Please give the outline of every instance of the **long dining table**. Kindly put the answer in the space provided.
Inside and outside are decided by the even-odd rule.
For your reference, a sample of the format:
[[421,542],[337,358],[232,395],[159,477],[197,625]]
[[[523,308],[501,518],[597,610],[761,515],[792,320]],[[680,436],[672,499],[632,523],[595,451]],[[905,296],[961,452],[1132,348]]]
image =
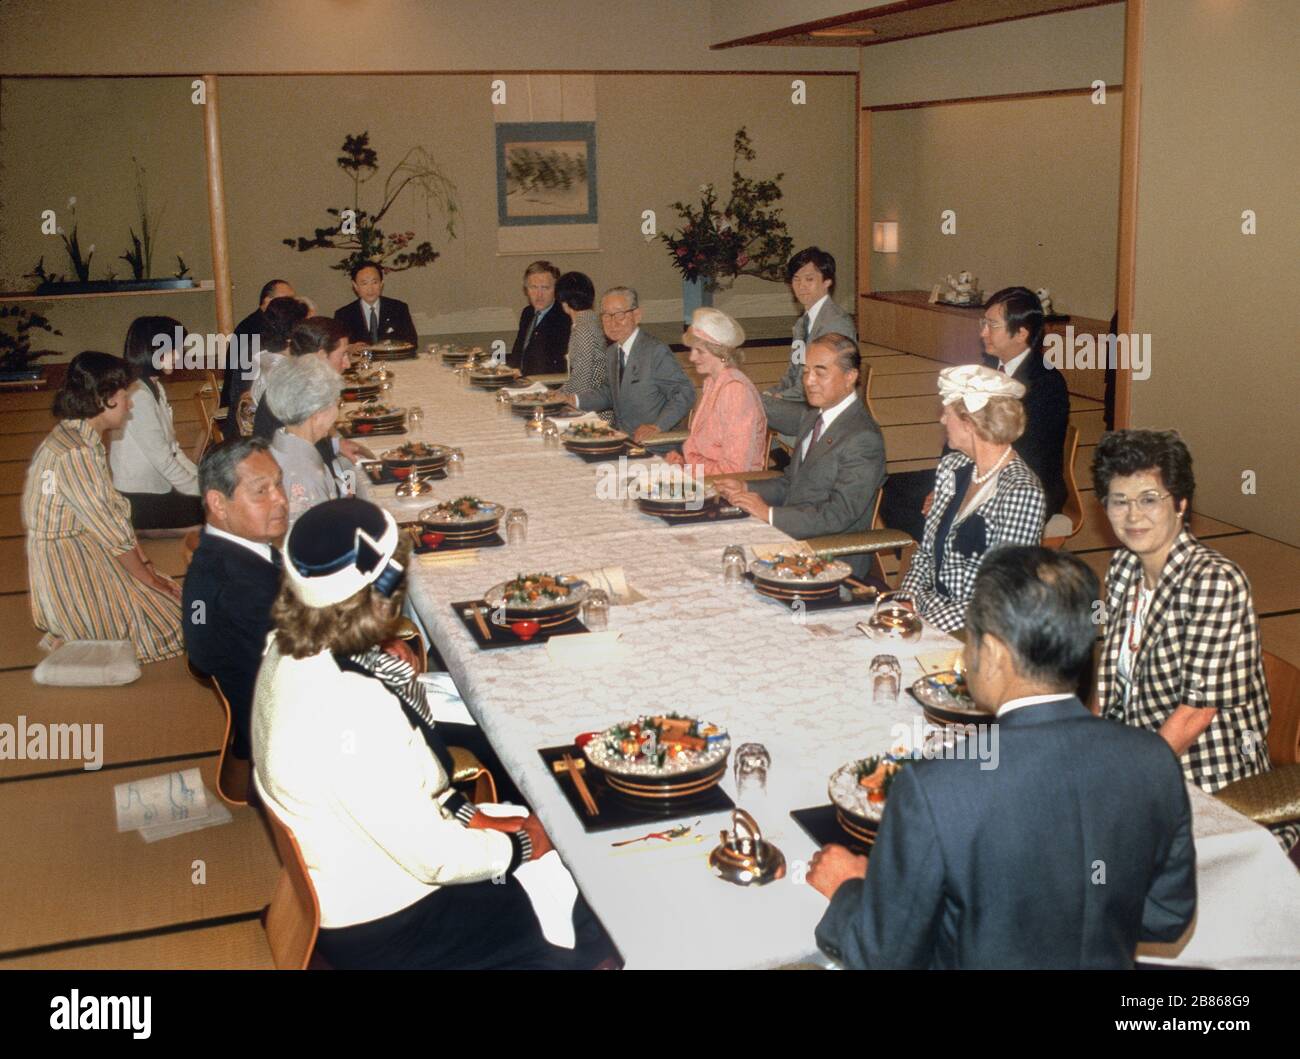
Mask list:
[[[408,596],[474,717],[547,831],[583,893],[631,968],[761,968],[820,961],[813,934],[827,901],[803,880],[816,844],[789,815],[793,809],[826,805],[829,774],[849,760],[890,749],[921,723],[921,708],[904,692],[893,705],[873,705],[868,672],[874,654],[897,655],[904,688],[923,674],[917,656],[956,649],[958,641],[929,626],[916,644],[876,644],[855,627],[871,614],[870,605],[795,614],[745,585],[723,585],[721,559],[725,546],[779,548],[791,539],[754,518],[668,526],[617,495],[618,463],[588,463],[526,431],[524,420],[424,352],[419,359],[393,362],[389,403],[423,408],[423,421],[406,436],[372,439],[376,452],[409,439],[459,446],[465,454],[463,474],[433,484],[430,495],[405,500],[359,476],[359,491],[407,521],[434,502],[468,494],[527,512],[527,543],[481,550],[467,563],[412,561]],[[766,791],[740,801],[788,861],[784,879],[745,888],[714,877],[707,862],[731,813],[691,814],[616,830],[587,832],[538,749],[570,744],[577,735],[644,715],[671,711],[711,721],[729,732],[733,745],[761,743],[771,756]],[[580,664],[553,659],[545,643],[481,650],[450,603],[481,598],[490,587],[519,573],[577,571],[619,566],[641,601],[610,607],[608,626],[619,642]],[[1215,930],[1216,948],[1197,947],[1195,937],[1159,954],[1175,962],[1276,961],[1288,951],[1300,960],[1300,935],[1246,927],[1250,943],[1232,941],[1233,930]],[[1235,864],[1246,846],[1261,864],[1286,865],[1280,852],[1270,861],[1266,831],[1215,804],[1206,818],[1218,838],[1232,834]],[[1300,881],[1290,891],[1280,870],[1271,876],[1271,912],[1300,912]],[[696,825],[684,840],[613,844],[675,824]],[[1225,890],[1215,922],[1232,913],[1239,891]],[[1210,879],[1220,887],[1240,887],[1242,879]],[[730,769],[721,787],[736,794]]]

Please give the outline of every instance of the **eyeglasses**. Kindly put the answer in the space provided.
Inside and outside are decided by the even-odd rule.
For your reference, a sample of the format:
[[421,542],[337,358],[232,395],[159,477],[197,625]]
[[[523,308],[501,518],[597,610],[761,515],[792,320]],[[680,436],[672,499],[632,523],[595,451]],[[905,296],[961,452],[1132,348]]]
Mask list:
[[599,314],[601,321],[612,320],[620,321],[636,310],[633,309],[610,312],[602,312]]
[[1147,492],[1133,499],[1120,496],[1107,496],[1103,503],[1108,514],[1114,516],[1126,514],[1130,506],[1135,507],[1138,513],[1145,516],[1153,514],[1160,505],[1162,500],[1171,496],[1170,493]]
[[986,317],[981,317],[978,321],[978,327],[980,331],[986,328],[990,330],[998,328],[1005,328],[1007,324],[1003,321],[992,320]]

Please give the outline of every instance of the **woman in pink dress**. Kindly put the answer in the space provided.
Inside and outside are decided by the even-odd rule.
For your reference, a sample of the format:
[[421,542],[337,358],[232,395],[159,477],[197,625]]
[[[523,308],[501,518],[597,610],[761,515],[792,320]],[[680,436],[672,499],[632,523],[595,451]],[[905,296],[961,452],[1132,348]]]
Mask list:
[[730,474],[759,470],[764,466],[767,447],[767,422],[760,395],[754,385],[738,366],[745,334],[740,325],[725,313],[709,307],[694,310],[691,323],[682,340],[689,348],[691,364],[704,379],[703,391],[692,416],[689,435],[680,453],[673,452],[666,457],[669,462],[701,469],[704,475]]

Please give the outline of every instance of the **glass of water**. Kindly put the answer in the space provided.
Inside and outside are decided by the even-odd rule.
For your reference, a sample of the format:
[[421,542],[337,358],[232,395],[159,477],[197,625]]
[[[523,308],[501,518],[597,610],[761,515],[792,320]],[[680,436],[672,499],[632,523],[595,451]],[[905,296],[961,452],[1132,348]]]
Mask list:
[[446,466],[447,472],[449,477],[455,477],[463,475],[464,471],[464,455],[463,450],[454,447],[449,454]]
[[512,546],[521,546],[526,543],[528,522],[527,513],[521,508],[512,508],[507,511],[505,518],[505,524],[507,543]]
[[734,768],[737,802],[749,797],[766,797],[768,775],[771,764],[771,755],[761,743],[744,743],[735,751]]
[[559,448],[559,428],[554,422],[548,421],[544,425],[542,433],[544,445],[549,448]]
[[901,667],[897,657],[889,654],[881,654],[873,657],[870,663],[870,674],[872,686],[872,705],[893,705],[897,703],[901,685]]
[[424,411],[421,405],[411,405],[408,409],[408,421],[409,425],[413,431],[419,428],[424,418]]
[[592,589],[584,602],[582,609],[583,622],[589,631],[594,632],[602,631],[607,628],[610,603],[608,595],[604,590]]
[[742,584],[744,580],[747,566],[743,547],[738,545],[732,545],[725,548],[722,555],[722,576],[724,584],[731,586]]

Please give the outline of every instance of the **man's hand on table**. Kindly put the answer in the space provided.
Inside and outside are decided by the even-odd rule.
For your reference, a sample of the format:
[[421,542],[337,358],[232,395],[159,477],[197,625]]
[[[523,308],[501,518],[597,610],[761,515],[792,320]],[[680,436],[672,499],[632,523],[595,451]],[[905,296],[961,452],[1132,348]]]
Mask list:
[[355,462],[362,459],[369,460],[374,460],[374,453],[366,447],[350,439],[340,437],[338,448],[339,454]]
[[850,879],[865,878],[869,859],[852,853],[842,845],[828,844],[813,855],[806,880],[811,886],[828,899],[832,898],[840,886]]
[[723,494],[730,504],[744,511],[761,521],[768,522],[771,508],[759,495],[746,489],[728,496]]
[[537,860],[553,849],[553,845],[536,815],[505,817],[490,816],[478,810],[470,820],[467,826],[474,829],[494,830],[508,833],[523,830],[528,834],[532,844],[532,860]]
[[679,466],[684,465],[684,458],[679,451],[674,450],[670,452],[663,458],[670,464]]
[[648,423],[637,427],[633,433],[632,439],[636,444],[640,445],[644,444],[647,439],[661,433],[658,427],[652,423]]

